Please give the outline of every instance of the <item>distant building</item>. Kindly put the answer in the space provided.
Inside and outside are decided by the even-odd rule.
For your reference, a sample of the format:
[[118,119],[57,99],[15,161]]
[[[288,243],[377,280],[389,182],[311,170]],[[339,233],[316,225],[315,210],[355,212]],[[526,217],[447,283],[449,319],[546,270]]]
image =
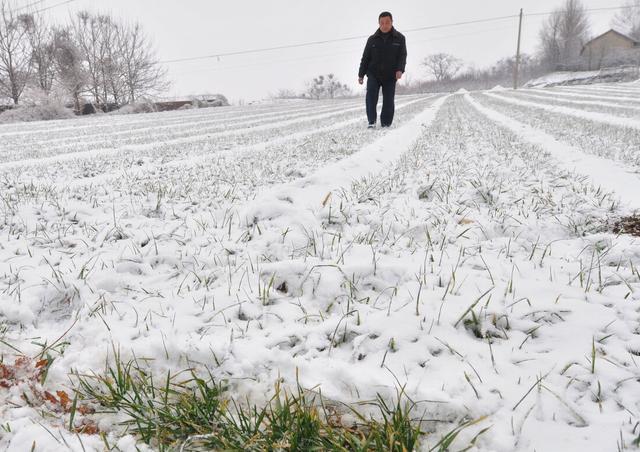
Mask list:
[[640,43],[632,38],[615,30],[611,29],[588,42],[583,47],[581,53],[585,65],[588,70],[597,70],[606,67],[623,65],[628,64],[640,64]]

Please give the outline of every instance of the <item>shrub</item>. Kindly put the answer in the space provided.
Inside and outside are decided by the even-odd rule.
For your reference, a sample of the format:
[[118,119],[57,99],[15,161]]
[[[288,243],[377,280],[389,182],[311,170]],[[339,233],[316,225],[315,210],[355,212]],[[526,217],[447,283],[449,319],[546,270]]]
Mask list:
[[25,106],[19,106],[4,112],[0,114],[0,123],[26,122],[37,121],[68,119],[75,117],[74,112],[70,109],[61,104],[50,102],[41,105]]
[[201,108],[216,107],[229,106],[229,102],[225,96],[221,94],[214,94],[212,95],[204,95],[193,97],[192,102],[193,108]]
[[133,103],[122,106],[121,108],[111,113],[113,114],[130,114],[149,113],[156,112],[157,108],[154,102],[147,99],[145,99],[138,102]]

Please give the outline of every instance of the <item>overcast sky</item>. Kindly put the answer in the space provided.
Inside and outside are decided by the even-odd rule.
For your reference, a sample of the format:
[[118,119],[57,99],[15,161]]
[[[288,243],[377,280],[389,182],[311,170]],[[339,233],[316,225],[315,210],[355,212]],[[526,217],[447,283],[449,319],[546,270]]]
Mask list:
[[[231,1],[193,0],[74,0],[70,3],[45,11],[57,21],[64,21],[70,12],[85,9],[112,13],[116,16],[141,23],[154,42],[160,59],[165,60],[373,34],[376,29],[378,13],[386,9],[393,13],[395,27],[400,31],[416,28],[516,14],[523,8],[526,14],[550,11],[559,6],[563,0],[448,0],[444,1],[410,0],[395,1],[369,0],[324,0],[312,2],[305,0],[235,0]],[[319,74],[332,72],[356,90],[362,89],[356,84],[357,70],[365,39],[214,59],[167,64],[172,82],[171,94],[178,96],[203,93],[223,93],[233,101],[260,99],[282,88],[301,90],[306,81]],[[436,52],[451,53],[480,68],[516,52],[517,19],[406,33],[408,52],[407,76],[413,80],[427,77],[419,62],[427,55]],[[534,52],[537,45],[537,34],[545,17],[525,17],[522,47],[524,52]],[[593,35],[607,30],[615,11],[591,12]],[[582,0],[587,9],[618,6],[623,0]],[[38,8],[59,4],[62,0],[43,0]],[[35,0],[19,0],[18,5],[30,4]]]

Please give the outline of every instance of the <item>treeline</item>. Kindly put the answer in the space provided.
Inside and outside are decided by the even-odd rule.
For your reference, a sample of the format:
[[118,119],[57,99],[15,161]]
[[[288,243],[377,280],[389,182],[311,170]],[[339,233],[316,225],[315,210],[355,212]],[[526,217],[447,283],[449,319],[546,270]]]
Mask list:
[[334,74],[330,73],[325,75],[320,75],[305,83],[306,88],[302,91],[296,91],[289,89],[280,89],[269,97],[279,99],[310,99],[314,100],[331,99],[351,96],[352,92],[349,86],[337,79]]
[[74,15],[64,24],[49,23],[42,15],[16,8],[6,0],[0,0],[0,97],[16,105],[20,104],[27,92],[46,97],[54,96],[73,103],[75,111],[81,111],[84,97],[103,111],[115,109],[125,104],[134,103],[145,97],[164,92],[168,87],[166,72],[156,57],[152,42],[138,23],[129,23],[118,19],[109,14],[93,13],[84,10]]
[[[512,87],[514,82],[515,57],[505,58],[486,68],[464,67],[463,61],[447,54],[435,54],[428,57],[422,62],[430,77],[426,80],[418,80],[414,81],[410,79],[397,86],[397,93],[402,94],[429,92],[453,91],[463,88],[469,90],[486,90],[497,86]],[[519,84],[546,74],[548,70],[543,66],[537,56],[523,54],[520,59],[519,72]]]
[[[581,0],[565,0],[562,6],[553,11],[540,30],[536,55],[522,55],[519,67],[519,85],[553,71],[575,71],[626,65],[640,66],[640,52],[638,48],[620,51],[608,51],[600,55],[593,55],[582,51],[585,44],[593,37],[588,12]],[[481,69],[465,66],[464,62],[452,55],[443,53],[430,54],[421,64],[429,76],[429,80],[407,81],[398,87],[398,93],[406,93],[456,90],[461,88],[470,89],[488,89],[498,85],[512,88],[514,81],[515,57],[502,59],[490,67]],[[612,20],[612,27],[640,42],[640,0],[628,0]]]

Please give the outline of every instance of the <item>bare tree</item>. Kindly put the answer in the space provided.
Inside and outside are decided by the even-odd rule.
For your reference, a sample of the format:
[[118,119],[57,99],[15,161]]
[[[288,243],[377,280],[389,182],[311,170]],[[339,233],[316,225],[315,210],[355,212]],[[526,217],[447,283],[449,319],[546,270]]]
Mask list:
[[575,70],[583,66],[580,58],[583,45],[589,40],[590,26],[587,11],[580,0],[566,0],[564,6],[554,11],[544,25],[540,33],[540,50],[543,61],[552,69]]
[[423,61],[422,65],[426,67],[430,74],[434,76],[435,80],[439,82],[442,81],[451,80],[460,71],[463,66],[463,62],[454,56],[444,53],[438,53],[427,56]]
[[315,78],[307,84],[307,90],[306,94],[308,94],[311,98],[319,100],[323,96],[324,75],[319,75],[321,76]]
[[100,49],[98,63],[100,71],[101,87],[102,96],[106,105],[112,102],[115,106],[119,106],[126,102],[126,86],[124,74],[124,58],[122,46],[122,42],[128,40],[128,34],[124,27],[112,17],[104,14],[94,16],[100,31]]
[[9,3],[4,0],[0,0],[0,95],[8,97],[17,105],[29,79],[31,67],[31,51],[27,35],[27,31],[19,17],[11,7]]
[[166,69],[159,64],[152,46],[139,23],[121,27],[118,42],[118,49],[122,59],[123,80],[130,103],[136,102],[140,97],[147,96],[166,90],[169,86]]
[[100,30],[93,16],[88,11],[82,11],[72,18],[71,25],[73,40],[81,54],[83,60],[86,67],[87,81],[87,87],[91,94],[95,103],[99,105],[102,101],[100,92],[101,80],[101,70],[99,66],[101,49],[100,48]]
[[85,12],[80,13],[74,18],[72,26],[75,39],[83,56],[89,77],[89,89],[96,103],[106,108],[111,104],[120,105],[137,101],[141,97],[152,95],[167,89],[169,85],[166,78],[166,70],[159,64],[150,41],[146,36],[140,24],[126,25],[108,15]]
[[271,98],[276,99],[293,99],[298,98],[301,96],[294,91],[295,90],[287,89],[279,89],[276,93],[271,95]]
[[544,65],[550,70],[556,70],[560,64],[560,45],[560,31],[562,19],[562,15],[560,11],[556,9],[549,17],[540,31],[539,40],[540,38],[540,57]]
[[48,95],[51,91],[55,75],[55,50],[53,34],[51,27],[47,25],[41,16],[30,14],[23,14],[18,17],[26,31],[31,50],[31,58],[32,70],[36,86],[41,89],[44,94]]
[[612,22],[612,26],[627,34],[636,41],[640,41],[640,0],[627,0],[623,7],[623,9],[617,13]]
[[562,43],[560,56],[562,64],[568,69],[579,69],[580,63],[580,55],[584,44],[588,41],[590,32],[589,18],[586,9],[580,0],[566,0],[563,11],[563,17],[562,26],[560,30],[561,42]]
[[84,65],[83,53],[78,47],[74,39],[72,30],[68,28],[62,28],[54,30],[55,53],[54,58],[57,81],[66,92],[73,98],[75,112],[80,112],[81,107],[80,103],[81,97],[87,86],[89,75]]
[[[515,57],[507,57],[500,60],[486,70],[477,72],[488,72],[485,76],[490,80],[496,81],[500,83],[504,83],[512,78],[515,68],[516,61]],[[525,81],[529,78],[536,77],[540,70],[540,61],[529,54],[523,53],[520,56],[519,67],[519,71],[523,81]]]
[[114,59],[117,33],[114,29],[115,25],[109,16],[82,11],[72,19],[71,25],[73,32],[73,37],[81,53],[87,70],[88,80],[88,88],[95,103],[106,109],[108,104],[118,97],[118,93],[114,88],[112,82],[117,73],[117,65]]
[[17,105],[26,87],[36,87],[47,96],[55,88],[62,88],[73,100],[76,110],[80,110],[81,97],[88,94],[96,104],[106,110],[159,93],[168,88],[167,73],[156,57],[152,44],[139,23],[127,24],[108,14],[99,14],[82,11],[72,16],[69,25],[64,27],[51,27],[40,15],[29,13],[18,13],[9,0],[0,0],[0,97],[7,97]]
[[335,78],[334,74],[330,74],[326,75],[321,75],[315,78],[307,84],[307,93],[310,97],[318,100],[322,98],[328,98],[333,99],[337,97],[348,95],[351,91],[347,85],[340,82]]
[[327,96],[331,99],[337,97],[346,95],[350,93],[350,89],[347,85],[340,82],[335,78],[334,74],[328,74],[325,80],[325,88]]

